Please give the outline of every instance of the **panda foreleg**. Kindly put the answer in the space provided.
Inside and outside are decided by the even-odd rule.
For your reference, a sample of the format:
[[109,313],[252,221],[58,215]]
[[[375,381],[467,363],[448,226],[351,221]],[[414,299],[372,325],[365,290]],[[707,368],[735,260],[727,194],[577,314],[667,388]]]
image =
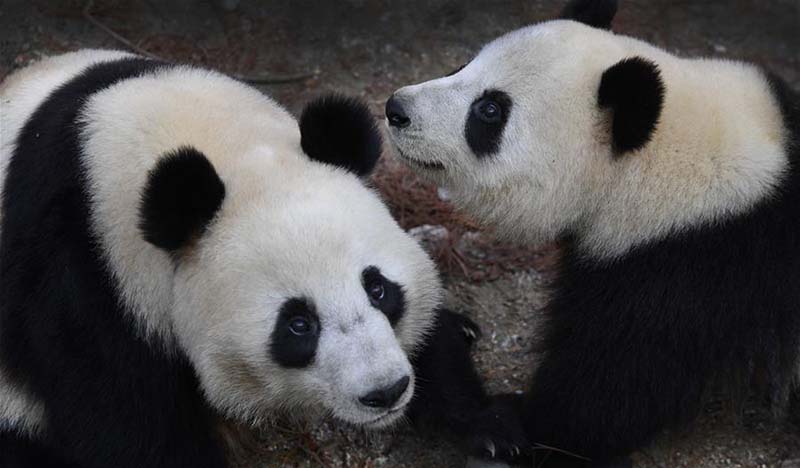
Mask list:
[[45,447],[33,440],[29,438],[12,431],[0,431],[0,467],[7,468],[79,468],[79,466],[65,461]]
[[417,384],[408,414],[415,426],[425,429],[443,430],[459,438],[463,438],[468,435],[469,421],[488,404],[489,400],[471,358],[472,343],[480,336],[480,330],[477,325],[465,316],[446,309],[438,309],[436,313],[436,323],[433,331],[427,338],[424,346],[413,358]]

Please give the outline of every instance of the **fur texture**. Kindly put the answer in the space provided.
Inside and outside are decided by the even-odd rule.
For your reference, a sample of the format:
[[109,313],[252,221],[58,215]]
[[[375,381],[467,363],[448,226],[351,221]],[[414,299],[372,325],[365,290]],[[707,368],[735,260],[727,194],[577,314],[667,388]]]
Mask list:
[[658,68],[654,63],[639,57],[632,57],[619,62],[603,72],[598,93],[598,102],[601,107],[611,109],[613,114],[612,135],[614,148],[621,153],[641,148],[649,141],[655,128],[663,106],[664,94],[664,86],[659,75]]
[[504,129],[513,107],[512,99],[504,92],[496,90],[488,90],[472,103],[465,127],[465,140],[477,157],[491,156],[499,151]]
[[[197,389],[196,377],[182,357],[166,355],[139,338],[134,327],[118,305],[116,293],[90,233],[88,197],[78,155],[80,150],[77,121],[78,103],[98,90],[130,78],[153,72],[161,64],[141,59],[123,59],[88,68],[79,77],[56,89],[28,120],[18,135],[15,151],[9,163],[3,191],[3,227],[0,239],[0,268],[4,280],[0,286],[0,354],[6,374],[38,401],[44,402],[44,444],[52,449],[52,457],[89,466],[173,466],[184,462],[198,466],[222,466],[222,451],[210,439],[208,411]],[[148,418],[141,418],[142,409],[147,408]]]
[[362,274],[362,280],[365,289],[370,297],[371,304],[385,315],[392,326],[396,325],[402,317],[405,310],[405,300],[403,291],[400,285],[389,280],[383,276],[378,268],[374,267],[368,267]]
[[150,173],[143,194],[140,227],[146,240],[152,244],[168,251],[174,251],[187,245],[189,241],[200,236],[207,225],[221,207],[225,193],[224,185],[206,157],[195,149],[188,147],[182,147],[162,157]]
[[604,29],[611,29],[613,19],[617,10],[617,0],[570,0],[562,11],[561,18],[577,21],[593,27]]
[[361,176],[369,175],[381,155],[382,140],[371,112],[364,103],[355,99],[338,95],[329,95],[311,102],[304,108],[299,123],[302,135],[301,144],[304,152],[315,160],[346,168]]
[[[1,86],[4,124],[0,258],[0,445],[14,448],[13,454],[0,453],[0,461],[30,466],[44,459],[87,467],[224,466],[223,453],[213,427],[218,413],[246,422],[259,423],[283,411],[306,415],[321,413],[371,429],[396,423],[413,397],[416,381],[411,361],[433,328],[441,290],[434,266],[420,246],[400,229],[378,197],[347,170],[314,161],[302,152],[297,122],[270,99],[237,81],[211,71],[159,63],[114,52],[86,51],[53,58],[13,75]],[[292,344],[280,340],[287,331],[305,334],[307,325],[280,311],[295,297],[310,301],[316,316],[313,356],[281,358],[291,354]],[[392,408],[368,407],[359,398],[408,379]],[[363,283],[364,270],[379,270],[384,293]],[[467,352],[450,357],[471,369]],[[355,127],[350,138],[372,138]],[[344,154],[337,163],[348,166]]]
[[[280,309],[277,324],[272,333],[270,345],[270,351],[274,360],[281,365],[288,368],[302,368],[310,365],[315,356],[321,330],[319,318],[313,305],[309,300],[301,298],[291,298]],[[298,327],[294,326],[293,321],[299,321],[302,325]]]
[[[610,261],[634,247],[746,211],[763,198],[771,196],[787,167],[783,119],[764,73],[752,65],[730,61],[678,58],[649,44],[572,21],[553,20],[514,31],[486,45],[464,69],[454,75],[402,88],[394,93],[412,122],[405,128],[389,127],[388,135],[399,156],[424,177],[448,189],[455,202],[500,235],[515,241],[537,244],[574,232],[585,256]],[[612,111],[599,105],[599,91],[603,73],[624,59],[639,56],[657,65],[664,88],[664,99],[655,129],[649,135],[649,142],[629,157],[615,157]],[[496,152],[491,158],[477,158],[464,137],[464,125],[474,100],[490,89],[504,91],[514,103]]]
[[[606,464],[641,446],[663,429],[678,427],[694,417],[707,394],[719,384],[737,397],[757,388],[780,414],[787,407],[800,363],[800,251],[800,101],[796,93],[755,67],[737,62],[678,58],[650,45],[573,21],[555,20],[515,31],[487,45],[470,64],[454,75],[397,90],[412,123],[406,129],[388,128],[398,154],[422,175],[447,187],[458,204],[505,236],[531,243],[561,239],[565,245],[560,272],[554,283],[541,345],[544,356],[525,395],[497,395],[473,422],[471,453],[541,466],[539,444],[572,452],[585,458],[545,454],[550,466]],[[459,131],[474,96],[488,89],[504,90],[515,104],[497,153],[491,158],[477,158]],[[614,1],[595,1],[591,8],[614,10]],[[586,24],[605,27],[605,22],[576,17]],[[427,168],[429,162],[441,165],[440,171]]]

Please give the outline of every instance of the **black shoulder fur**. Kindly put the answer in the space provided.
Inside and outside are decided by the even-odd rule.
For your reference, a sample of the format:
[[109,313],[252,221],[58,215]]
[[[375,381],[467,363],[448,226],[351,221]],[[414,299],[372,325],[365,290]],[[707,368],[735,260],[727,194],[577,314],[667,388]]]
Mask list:
[[11,433],[0,434],[0,445],[14,448],[17,457],[33,456],[37,458],[7,461],[33,467],[40,459],[59,466],[140,468],[186,466],[216,468],[224,467],[222,450],[214,435],[213,418],[201,395],[194,371],[182,356],[166,356],[158,345],[147,341],[124,308],[118,291],[90,230],[88,184],[81,163],[78,116],[86,98],[104,88],[168,65],[144,59],[125,59],[94,65],[56,90],[38,108],[20,132],[8,169],[2,200],[3,222],[0,250],[0,362],[9,375],[45,405],[46,430],[34,449]]

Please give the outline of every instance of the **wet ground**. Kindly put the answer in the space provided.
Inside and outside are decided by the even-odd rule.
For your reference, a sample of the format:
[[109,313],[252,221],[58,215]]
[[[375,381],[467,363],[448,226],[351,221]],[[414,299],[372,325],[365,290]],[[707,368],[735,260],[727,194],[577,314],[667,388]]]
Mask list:
[[[232,0],[130,1],[93,1],[0,0],[0,78],[41,56],[86,47],[135,48],[166,59],[202,64],[262,82],[257,85],[296,114],[304,102],[328,90],[365,96],[378,116],[388,95],[399,86],[439,76],[466,62],[484,42],[512,29],[555,16],[563,2],[494,0],[480,1],[401,1],[381,0],[315,1],[243,1],[231,10]],[[616,32],[637,36],[681,55],[735,58],[763,64],[800,89],[800,0],[667,1],[623,0],[615,24]],[[247,443],[241,454],[241,466],[330,466],[385,467],[463,466],[464,460],[449,442],[421,437],[401,428],[390,434],[371,435],[325,423],[306,427],[280,422],[277,427],[258,434],[236,434]],[[545,268],[522,268],[501,274],[493,281],[473,282],[456,273],[446,275],[451,305],[465,310],[483,327],[485,337],[478,344],[476,358],[493,391],[522,390],[534,357],[529,347],[544,296]],[[761,405],[750,403],[739,420],[732,417],[719,402],[712,401],[692,429],[660,437],[657,442],[634,456],[638,467],[800,467],[800,428],[773,421]],[[429,219],[406,220],[405,225],[440,222],[433,213]]]

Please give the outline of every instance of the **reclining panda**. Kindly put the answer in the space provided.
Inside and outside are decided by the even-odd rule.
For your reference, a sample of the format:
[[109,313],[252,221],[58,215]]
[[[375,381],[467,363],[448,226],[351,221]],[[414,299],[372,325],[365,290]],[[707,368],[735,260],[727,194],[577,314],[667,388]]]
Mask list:
[[562,239],[564,247],[542,334],[545,353],[524,397],[499,396],[473,433],[476,450],[507,459],[526,460],[533,444],[555,447],[602,462],[631,452],[660,431],[691,420],[707,393],[721,383],[734,393],[748,392],[751,382],[766,393],[776,410],[786,410],[798,375],[800,336],[800,99],[782,80],[753,65],[726,60],[680,58],[644,42],[608,31],[617,3],[610,0],[579,0],[569,3],[562,19],[540,23],[508,34],[486,45],[470,63],[452,75],[397,90],[385,105],[390,138],[400,158],[421,175],[449,189],[455,203],[505,237],[532,244]]
[[442,293],[433,264],[416,242],[400,229],[378,197],[358,180],[374,167],[382,142],[368,109],[357,101],[332,96],[307,105],[299,125],[286,111],[257,91],[216,72],[158,62],[119,52],[89,50],[47,59],[7,78],[0,88],[2,147],[0,156],[0,464],[4,467],[225,467],[224,449],[215,436],[214,412],[245,422],[259,422],[280,413],[324,413],[366,428],[385,427],[399,420],[409,406],[424,409],[425,417],[447,423],[459,403],[445,397],[454,387],[481,398],[482,390],[469,360],[469,335],[477,333],[470,321],[446,311],[434,314]]

